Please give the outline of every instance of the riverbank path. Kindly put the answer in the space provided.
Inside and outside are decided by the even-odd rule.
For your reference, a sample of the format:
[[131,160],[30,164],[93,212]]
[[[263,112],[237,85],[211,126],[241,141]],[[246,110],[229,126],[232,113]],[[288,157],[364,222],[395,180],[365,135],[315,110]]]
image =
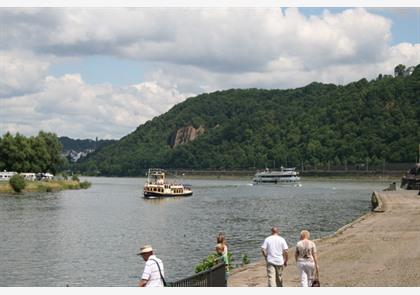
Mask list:
[[[420,196],[417,195],[418,191],[397,190],[374,192],[378,197],[380,205],[375,212],[371,212],[363,216],[339,230],[332,236],[315,241],[318,250],[321,286],[342,287],[352,286],[357,287],[420,287]],[[228,282],[228,286],[250,287],[255,286],[263,287],[267,286],[265,262],[262,260],[248,265],[242,268],[233,270]],[[289,250],[289,264],[284,271],[284,287],[290,287],[299,286],[299,276],[294,257],[294,247]]]

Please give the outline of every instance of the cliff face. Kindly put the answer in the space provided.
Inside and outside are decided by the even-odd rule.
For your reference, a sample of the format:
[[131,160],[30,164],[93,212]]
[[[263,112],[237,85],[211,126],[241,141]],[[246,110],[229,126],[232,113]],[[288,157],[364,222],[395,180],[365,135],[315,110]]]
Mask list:
[[202,126],[195,128],[192,126],[186,126],[175,131],[174,133],[171,137],[170,144],[172,147],[176,147],[178,145],[190,142],[196,139],[199,135],[203,134],[205,130]]

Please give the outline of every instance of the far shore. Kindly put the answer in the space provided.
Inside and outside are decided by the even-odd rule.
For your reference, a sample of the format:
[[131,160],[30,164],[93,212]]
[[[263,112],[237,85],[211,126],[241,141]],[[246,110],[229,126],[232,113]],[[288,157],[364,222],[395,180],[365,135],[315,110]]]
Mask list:
[[[399,183],[404,173],[400,173],[378,174],[355,174],[351,173],[347,174],[327,175],[300,175],[301,181],[312,180],[335,180],[358,181],[386,181]],[[183,175],[180,173],[174,174],[170,172],[165,175],[168,180],[175,180],[179,181],[187,179],[195,179],[228,180],[247,180],[251,183],[254,175],[255,174],[247,173],[230,173],[224,172],[216,173],[218,172],[200,173],[188,172]],[[118,177],[137,178],[148,178],[144,175],[134,176],[105,176],[81,175],[81,177]]]
[[[420,287],[420,234],[420,197],[417,190],[376,191],[372,195],[372,204],[377,206],[373,211],[364,215],[338,230],[334,235],[316,240],[320,269],[320,281],[322,287]],[[266,287],[267,283],[265,262],[262,258],[260,261],[233,270],[228,281],[228,286],[239,287]],[[294,246],[289,244],[289,265],[284,269],[283,283],[284,287],[296,287],[300,285],[298,272],[294,258]]]
[[[82,182],[71,180],[51,180],[49,181],[27,181],[26,188],[20,193],[37,192],[54,192],[62,190],[69,190],[86,188],[90,187],[90,182]],[[10,185],[8,181],[2,181],[0,184],[0,194],[17,194]]]
[[[388,181],[399,182],[403,174],[401,176],[395,175],[334,175],[316,176],[310,175],[306,176],[301,174],[301,181],[310,180],[324,180],[328,179],[335,180],[362,180],[371,181],[369,180],[378,181]],[[183,176],[178,175],[176,176],[172,175],[168,175],[167,178],[186,179],[219,179],[224,180],[224,179],[228,180],[232,179],[243,180],[247,180],[252,181],[253,175],[216,175],[212,174],[212,175],[191,174],[187,174]]]

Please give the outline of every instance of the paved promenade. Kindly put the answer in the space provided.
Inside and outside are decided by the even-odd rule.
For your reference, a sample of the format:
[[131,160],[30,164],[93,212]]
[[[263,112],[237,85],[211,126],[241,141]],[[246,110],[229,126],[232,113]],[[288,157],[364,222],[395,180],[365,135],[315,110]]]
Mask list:
[[[339,230],[333,236],[315,241],[318,249],[321,286],[342,287],[350,286],[359,287],[420,287],[420,196],[417,195],[418,191],[399,190],[375,192],[379,200],[379,206],[376,211],[367,214]],[[263,287],[267,286],[265,261],[261,259],[261,261],[248,265],[240,269],[233,270],[228,282],[228,286],[250,287],[254,286]],[[290,287],[299,286],[299,277],[294,258],[294,247],[289,250],[289,263],[284,272],[284,287]]]

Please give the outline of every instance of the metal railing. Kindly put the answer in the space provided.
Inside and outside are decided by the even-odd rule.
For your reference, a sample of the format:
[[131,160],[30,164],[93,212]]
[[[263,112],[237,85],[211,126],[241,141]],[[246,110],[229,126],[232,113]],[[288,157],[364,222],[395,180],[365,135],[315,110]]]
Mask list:
[[220,263],[208,270],[201,272],[189,277],[173,282],[168,283],[169,287],[227,287],[227,282],[225,274],[225,264]]

